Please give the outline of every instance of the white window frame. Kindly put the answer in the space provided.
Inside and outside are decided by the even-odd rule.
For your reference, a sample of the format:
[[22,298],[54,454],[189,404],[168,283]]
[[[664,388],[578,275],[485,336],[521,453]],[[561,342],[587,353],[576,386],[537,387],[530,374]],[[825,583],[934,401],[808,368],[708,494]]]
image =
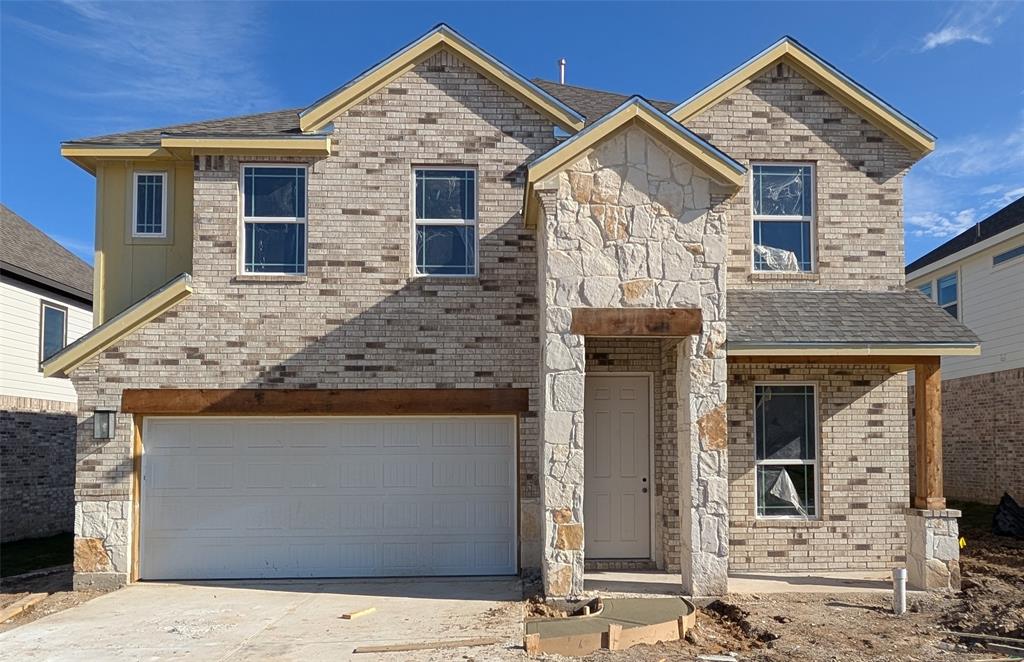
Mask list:
[[42,372],[42,364],[47,358],[45,355],[45,317],[47,308],[61,312],[63,316],[63,337],[61,349],[57,350],[57,354],[64,349],[68,344],[69,307],[53,302],[45,300],[40,300],[40,313],[39,336],[38,350],[40,369]]
[[[238,272],[242,275],[249,276],[264,276],[273,277],[277,276],[300,277],[306,276],[308,272],[309,256],[308,252],[309,234],[308,220],[309,206],[309,165],[302,163],[280,162],[241,162],[239,166],[238,198],[240,219],[239,230]],[[301,217],[276,217],[246,216],[245,183],[245,175],[248,168],[288,168],[301,169],[305,172],[303,180],[306,188],[304,192],[304,207],[305,215]],[[269,224],[273,223],[288,224],[300,224],[304,225],[303,240],[303,251],[304,259],[302,271],[290,272],[248,271],[246,267],[245,253],[246,249],[246,227],[248,223]]]
[[992,265],[993,269],[1000,269],[1006,266],[1017,264],[1019,262],[1024,261],[1024,253],[1022,253],[1006,258],[999,262],[996,262],[997,259],[1009,253],[1024,249],[1024,244],[1013,246],[993,255],[992,260]]
[[[814,382],[757,381],[752,388],[753,453],[754,467],[754,510],[755,520],[783,520],[816,521],[822,519],[823,505],[821,499],[821,433],[819,403],[820,386]],[[815,456],[814,460],[757,460],[757,423],[756,394],[759,387],[799,387],[801,386],[812,388],[812,406],[814,417],[813,423]],[[814,487],[815,515],[761,515],[757,470],[759,466],[784,466],[797,464],[814,466]]]
[[[753,274],[811,274],[817,272],[816,237],[816,224],[817,206],[816,195],[817,183],[816,164],[812,162],[784,161],[763,160],[750,162],[749,187],[750,193],[749,197],[751,220],[750,227],[751,233],[750,266]],[[754,174],[755,166],[781,166],[810,167],[811,191],[810,190],[811,216],[793,215],[776,216],[772,215],[758,215],[754,213],[755,207],[755,183]],[[756,222],[809,222],[809,269],[792,271],[765,270],[756,268],[755,243],[756,229]]]
[[[415,278],[475,278],[479,276],[479,266],[480,260],[479,249],[480,237],[478,217],[479,213],[480,182],[478,168],[471,165],[446,165],[442,166],[428,165],[414,165],[411,170],[410,204],[411,214],[411,258],[410,262],[411,276]],[[416,172],[424,170],[449,171],[460,172],[472,172],[474,176],[474,193],[472,209],[473,219],[417,219],[416,190]],[[470,226],[474,227],[473,266],[473,272],[466,274],[442,274],[422,273],[418,272],[417,255],[416,232],[419,225],[428,226]]]
[[[169,191],[167,171],[135,171],[132,178],[132,224],[131,233],[133,238],[167,238],[168,222],[167,216]],[[160,176],[162,193],[161,200],[161,232],[139,232],[138,227],[138,198],[139,180],[140,176]]]
[[[962,312],[962,277],[958,268],[935,278],[933,287],[934,295],[933,300],[939,308],[948,314],[947,308],[952,305],[957,305],[957,315],[952,317],[960,321]],[[939,281],[950,276],[955,277],[956,291],[956,297],[952,302],[948,302],[944,304],[939,304],[939,294],[940,292]]]
[[[930,280],[919,284],[916,288],[921,294],[925,296],[930,300],[934,302],[935,300],[934,292],[935,288],[934,286],[934,282]],[[921,289],[925,287],[929,288],[927,294]]]

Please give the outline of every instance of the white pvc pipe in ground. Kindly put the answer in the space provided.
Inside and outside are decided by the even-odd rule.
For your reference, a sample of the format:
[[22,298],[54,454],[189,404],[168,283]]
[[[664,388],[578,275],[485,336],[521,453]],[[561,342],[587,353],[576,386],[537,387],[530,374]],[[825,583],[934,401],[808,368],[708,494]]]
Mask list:
[[892,570],[893,590],[893,596],[892,607],[895,615],[903,615],[906,611],[906,595],[907,573],[906,568],[895,568]]

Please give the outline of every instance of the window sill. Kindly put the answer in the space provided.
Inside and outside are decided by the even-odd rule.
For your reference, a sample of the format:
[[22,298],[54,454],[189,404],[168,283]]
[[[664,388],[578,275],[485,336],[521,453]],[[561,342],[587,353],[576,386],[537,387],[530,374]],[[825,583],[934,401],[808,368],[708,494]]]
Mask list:
[[309,275],[287,274],[238,274],[232,278],[232,282],[251,283],[267,282],[278,283],[299,283],[307,281]]
[[765,518],[755,518],[752,526],[755,528],[816,528],[827,525],[825,521],[821,519],[807,519]]
[[820,274],[817,272],[753,272],[748,275],[748,282],[820,282]]

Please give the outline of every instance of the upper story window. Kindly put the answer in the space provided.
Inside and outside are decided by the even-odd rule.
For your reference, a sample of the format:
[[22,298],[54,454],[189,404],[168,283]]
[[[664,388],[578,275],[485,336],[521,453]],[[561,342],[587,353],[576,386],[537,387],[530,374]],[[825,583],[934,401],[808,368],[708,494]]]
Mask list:
[[305,274],[306,269],[306,188],[307,171],[305,166],[279,165],[245,165],[242,170],[243,186],[242,206],[243,226],[243,273]]
[[415,273],[421,275],[473,276],[477,273],[476,192],[476,174],[474,170],[458,168],[418,168],[414,170],[415,190],[414,199]]
[[930,300],[934,300],[933,295],[933,290],[931,281],[918,286],[918,290],[923,294]]
[[814,179],[813,166],[808,164],[797,164],[765,163],[752,165],[753,249],[753,263],[755,271],[807,272],[813,269],[814,205]]
[[817,422],[814,385],[755,385],[755,433],[756,513],[758,517],[789,517],[812,518],[818,516],[817,495],[818,462],[817,455]]
[[996,266],[1019,257],[1024,256],[1024,244],[1021,245],[1004,252],[998,254],[993,257],[993,266]]
[[136,172],[134,176],[134,200],[132,233],[134,237],[166,237],[166,188],[167,174],[160,172]]
[[67,320],[68,308],[45,301],[41,303],[40,320],[40,362],[45,361],[65,347],[67,334]]
[[958,318],[958,277],[956,272],[951,273],[936,280],[936,284],[937,296],[936,301],[941,308],[955,318]]

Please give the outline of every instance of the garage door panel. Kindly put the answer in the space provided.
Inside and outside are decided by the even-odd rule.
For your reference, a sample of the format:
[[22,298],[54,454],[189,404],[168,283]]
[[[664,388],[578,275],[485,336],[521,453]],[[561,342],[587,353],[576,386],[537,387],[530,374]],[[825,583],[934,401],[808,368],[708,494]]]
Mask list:
[[154,419],[144,431],[141,577],[169,579],[513,574],[516,570],[514,421],[509,417],[454,417],[450,418]]

